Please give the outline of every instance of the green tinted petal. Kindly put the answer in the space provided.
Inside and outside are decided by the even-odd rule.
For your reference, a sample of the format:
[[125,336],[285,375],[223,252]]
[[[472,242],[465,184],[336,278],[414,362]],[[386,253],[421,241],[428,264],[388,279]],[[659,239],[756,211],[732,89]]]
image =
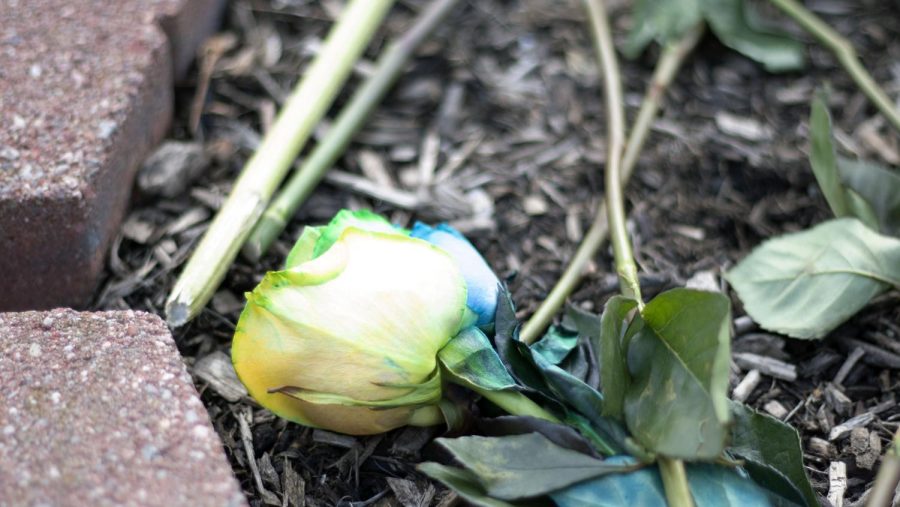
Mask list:
[[321,236],[323,227],[305,226],[300,236],[287,257],[285,265],[285,269],[289,269],[309,260],[313,259],[313,255],[315,244]]
[[347,228],[354,227],[361,230],[386,233],[406,235],[405,231],[395,227],[382,216],[367,210],[361,210],[353,211],[344,209],[337,213],[328,225],[321,228],[321,237],[315,242],[312,258],[316,258],[326,251],[334,244]]

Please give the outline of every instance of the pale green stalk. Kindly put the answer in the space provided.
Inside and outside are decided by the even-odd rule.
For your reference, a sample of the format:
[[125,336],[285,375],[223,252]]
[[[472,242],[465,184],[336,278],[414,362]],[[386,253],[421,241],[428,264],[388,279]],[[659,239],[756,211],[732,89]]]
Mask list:
[[[622,294],[637,301],[639,310],[643,308],[636,266],[632,252],[630,239],[627,232],[621,172],[622,156],[625,134],[625,121],[620,74],[607,15],[602,0],[584,0],[587,8],[605,85],[608,127],[607,132],[608,150],[605,179],[610,235]],[[694,503],[688,486],[683,461],[660,456],[657,460],[668,503],[671,507],[692,507]]]
[[322,178],[344,152],[353,137],[395,82],[406,64],[429,35],[459,0],[434,0],[420,13],[412,26],[405,34],[390,45],[378,60],[374,72],[360,87],[340,113],[330,130],[272,202],[255,227],[243,248],[243,256],[252,261],[258,260],[268,249],[300,206],[309,196]]
[[900,429],[898,429],[893,438],[889,449],[884,455],[866,504],[869,507],[886,507],[892,504],[900,478]]
[[316,125],[330,106],[394,0],[351,0],[331,30],[321,48],[255,153],[247,163],[222,208],[217,214],[177,281],[166,304],[167,321],[173,326],[181,326],[196,316],[212,297],[277,187],[282,181]]
[[838,62],[842,65],[859,87],[896,129],[900,130],[900,112],[894,104],[861,63],[855,49],[850,41],[837,32],[796,0],[770,0],[774,4],[791,17],[833,53]]
[[503,390],[499,391],[483,390],[469,386],[474,390],[493,403],[507,412],[514,415],[534,417],[556,423],[561,422],[548,411],[518,391]]
[[[627,182],[636,164],[639,154],[648,135],[665,93],[687,56],[696,46],[703,32],[704,24],[700,23],[684,34],[681,38],[665,46],[655,69],[637,116],[622,159],[622,185]],[[522,328],[520,339],[530,345],[542,335],[566,300],[580,282],[588,264],[606,240],[608,233],[606,201],[602,199],[599,203],[592,223],[565,270],[546,298]]]

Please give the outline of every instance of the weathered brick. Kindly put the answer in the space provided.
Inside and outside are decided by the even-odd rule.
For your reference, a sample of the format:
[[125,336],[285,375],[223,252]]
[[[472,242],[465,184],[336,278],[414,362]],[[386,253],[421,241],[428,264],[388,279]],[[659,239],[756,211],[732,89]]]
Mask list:
[[240,506],[247,505],[215,433],[168,330],[158,317],[138,312],[80,313],[70,310],[0,314],[0,505],[9,500],[15,505],[94,506]]
[[223,4],[222,0],[0,0],[0,310],[38,309],[59,306],[83,306],[89,302],[103,266],[106,251],[123,216],[137,167],[151,148],[161,140],[171,120],[173,103],[173,71],[183,72],[201,39],[213,28]]

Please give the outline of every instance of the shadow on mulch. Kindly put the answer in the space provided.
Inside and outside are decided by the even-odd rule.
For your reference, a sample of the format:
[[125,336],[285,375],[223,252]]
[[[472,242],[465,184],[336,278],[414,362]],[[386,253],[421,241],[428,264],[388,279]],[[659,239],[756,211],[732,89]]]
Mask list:
[[[414,219],[450,222],[468,234],[510,286],[523,318],[529,315],[552,286],[588,225],[602,187],[605,124],[599,78],[579,3],[547,0],[522,2],[482,1],[461,5],[427,45],[338,165],[341,174],[322,184],[266,258],[256,266],[238,259],[207,310],[175,336],[252,505],[438,505],[449,500],[445,491],[415,472],[415,465],[435,452],[426,444],[442,430],[409,428],[370,438],[347,437],[287,424],[243,397],[238,384],[215,368],[224,362],[243,299],[268,269],[277,269],[304,224],[325,222],[340,208],[369,207],[404,225]],[[766,237],[807,227],[829,216],[805,159],[808,105],[815,87],[830,81],[832,106],[841,150],[898,165],[898,136],[884,124],[827,53],[813,46],[808,73],[773,76],[708,37],[677,78],[627,191],[635,249],[648,296],[692,279],[722,284],[720,274]],[[175,277],[244,163],[325,34],[338,1],[233,0],[222,33],[209,43],[192,79],[179,90],[178,118],[169,139],[192,144],[171,146],[154,169],[174,185],[168,198],[152,185],[139,183],[132,211],[111,253],[107,278],[95,306],[100,309],[134,308],[160,314]],[[754,329],[736,300],[734,386],[754,367],[764,372],[759,383],[745,390],[748,402],[797,426],[803,438],[807,470],[821,496],[828,490],[828,464],[839,459],[848,463],[848,502],[857,502],[871,484],[876,460],[898,425],[896,370],[900,365],[898,293],[888,292],[822,343],[789,340]],[[894,96],[900,88],[900,29],[893,10],[882,2],[827,1],[826,19],[852,39],[875,76]],[[596,312],[617,288],[609,253],[599,255],[572,301]],[[656,56],[653,51],[634,62],[623,62],[628,112],[635,113]],[[423,1],[399,2],[367,55],[374,58],[390,36],[400,33]],[[619,43],[629,24],[626,1],[611,2]],[[193,150],[203,173],[193,181],[177,153]],[[420,195],[422,173],[434,175],[425,200]],[[368,59],[357,66],[352,86],[372,67]],[[849,419],[856,427],[840,429]]]

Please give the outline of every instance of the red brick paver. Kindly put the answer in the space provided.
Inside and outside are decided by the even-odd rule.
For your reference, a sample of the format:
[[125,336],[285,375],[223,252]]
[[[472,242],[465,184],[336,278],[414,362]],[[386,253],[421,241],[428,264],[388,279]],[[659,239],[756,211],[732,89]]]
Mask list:
[[171,119],[173,103],[173,72],[184,72],[200,40],[212,30],[224,1],[218,0],[0,0],[0,310],[38,309],[59,306],[83,306],[89,302],[102,268],[105,254],[125,210],[136,169],[151,148],[162,139]]
[[218,439],[170,335],[160,318],[139,312],[80,313],[70,310],[0,314],[0,505],[105,506],[246,506]]

